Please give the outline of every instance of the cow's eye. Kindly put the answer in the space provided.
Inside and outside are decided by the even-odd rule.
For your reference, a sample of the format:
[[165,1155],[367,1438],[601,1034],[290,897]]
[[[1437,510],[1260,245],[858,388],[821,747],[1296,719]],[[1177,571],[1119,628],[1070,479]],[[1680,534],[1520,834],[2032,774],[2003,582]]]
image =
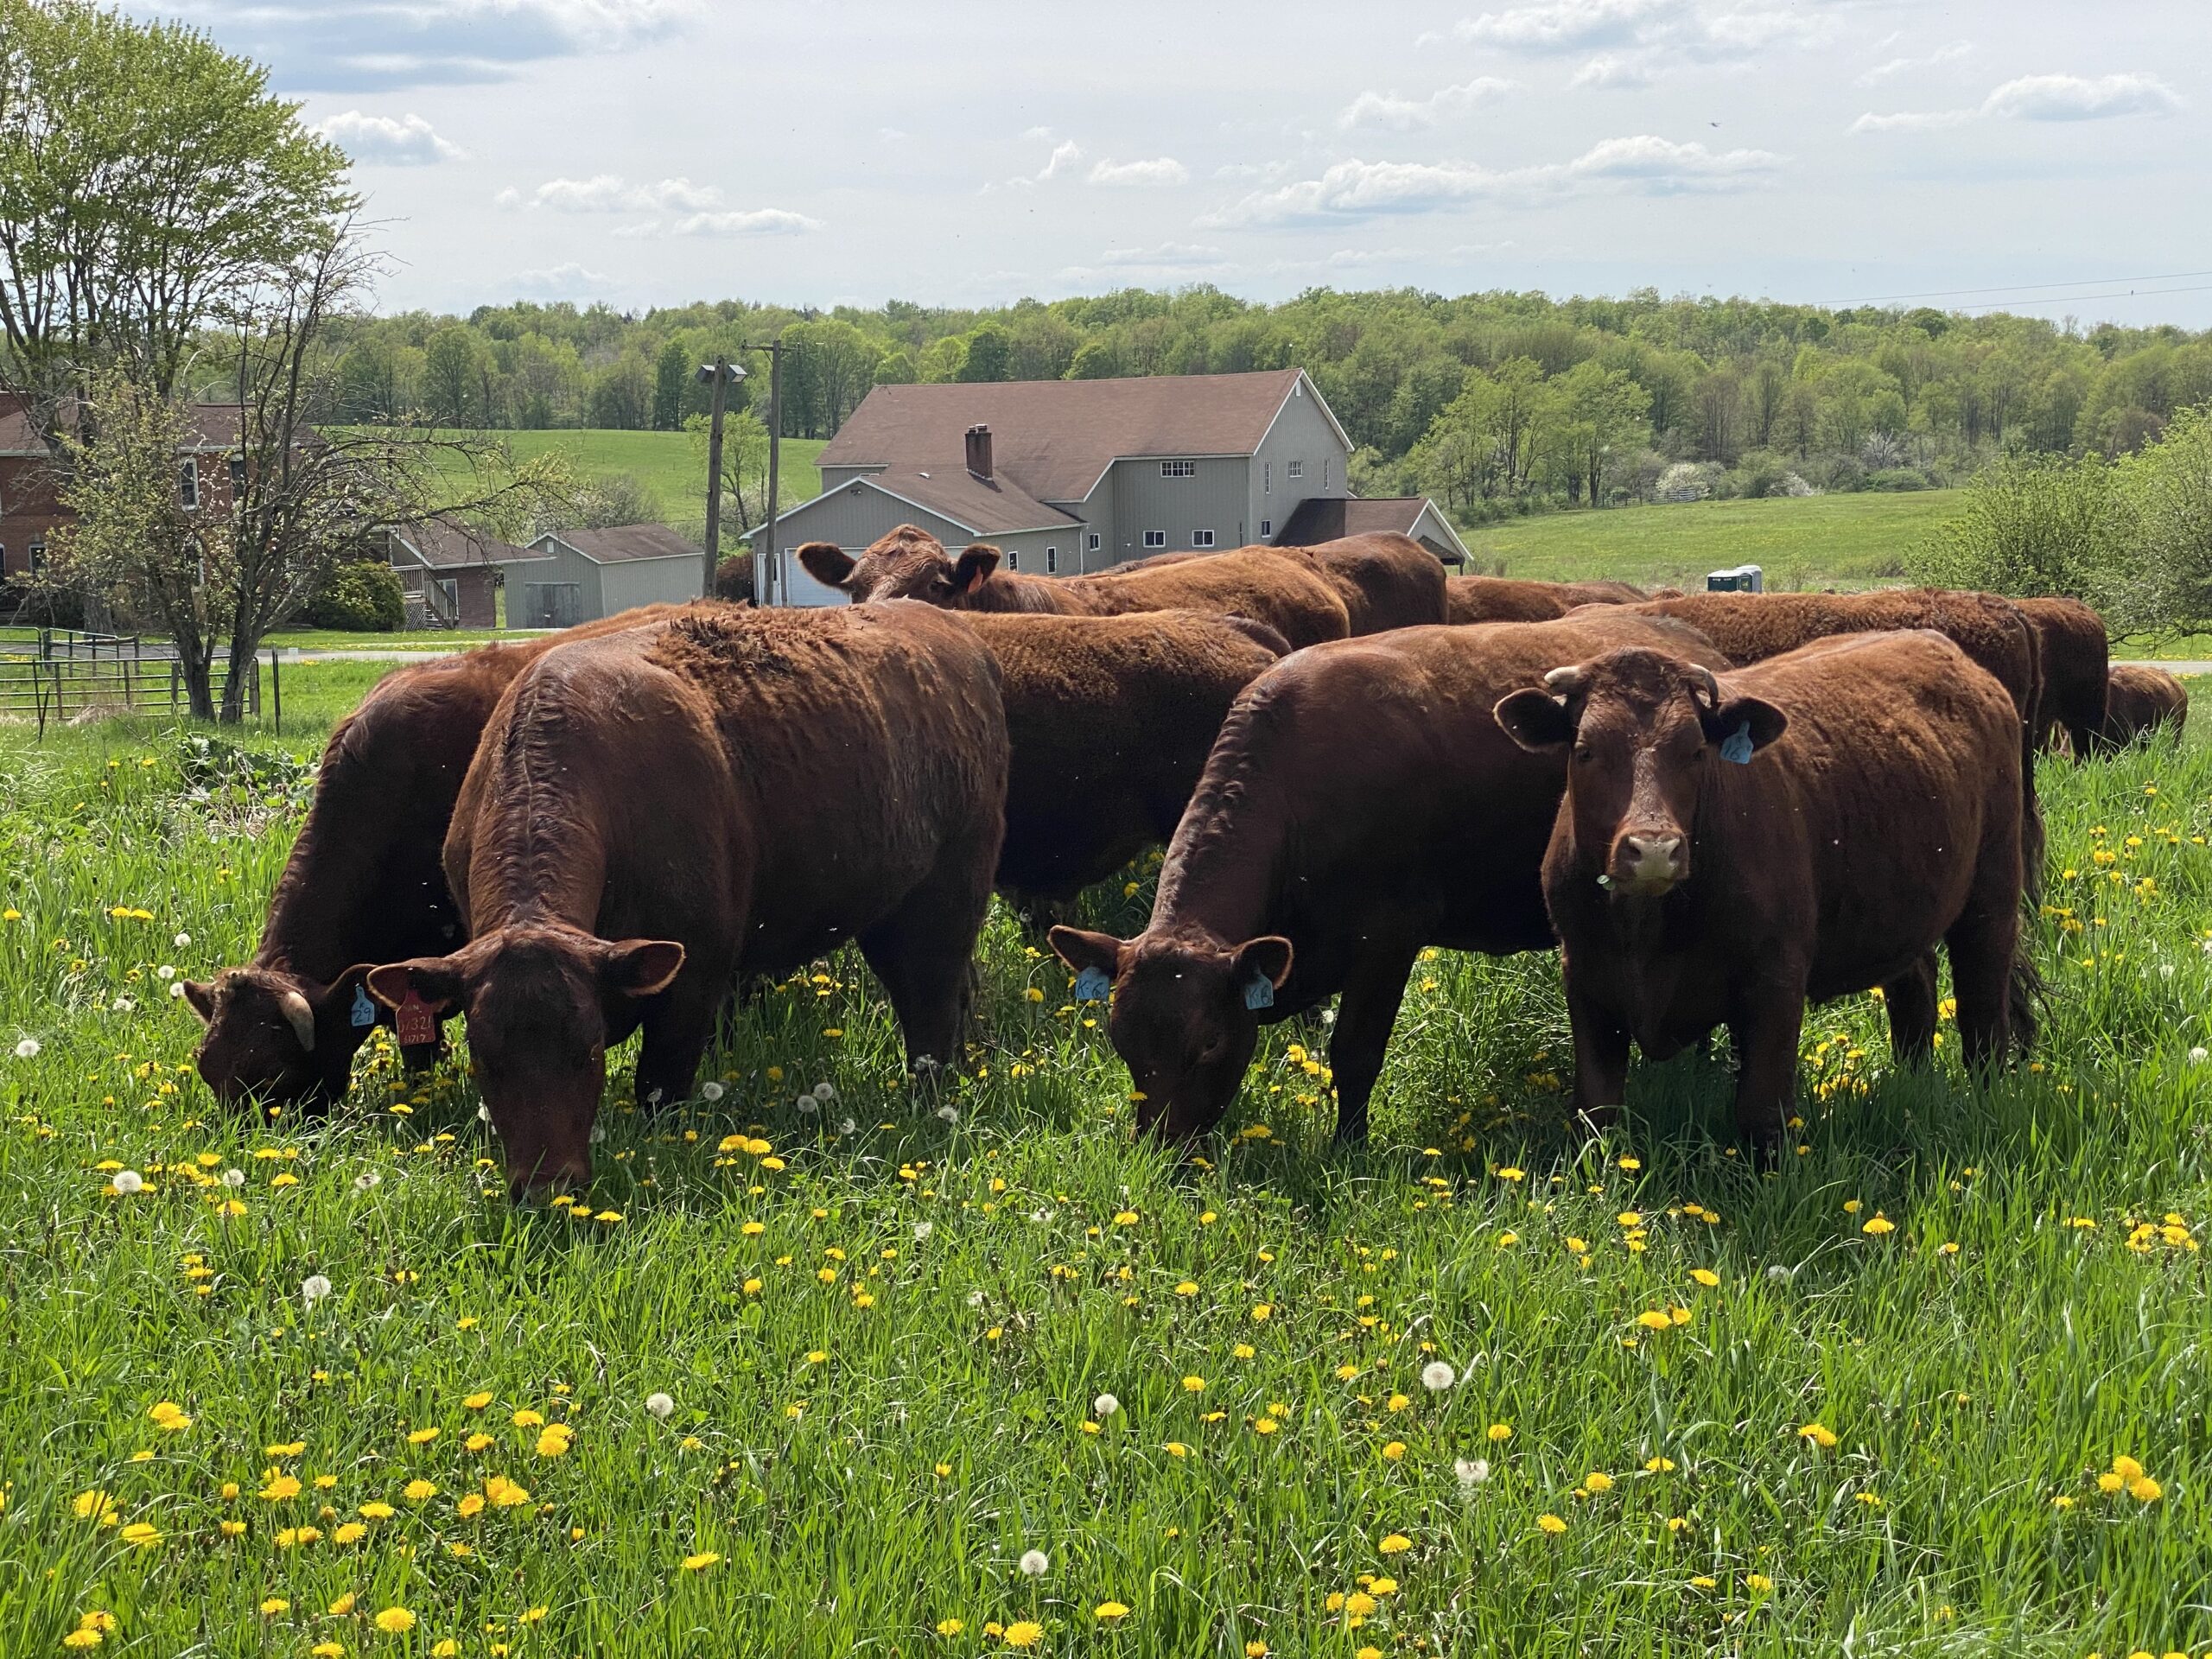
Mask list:
[[1573,753],[1574,760],[1579,763],[1587,764],[1594,759],[1594,752],[1588,746],[1577,746]]

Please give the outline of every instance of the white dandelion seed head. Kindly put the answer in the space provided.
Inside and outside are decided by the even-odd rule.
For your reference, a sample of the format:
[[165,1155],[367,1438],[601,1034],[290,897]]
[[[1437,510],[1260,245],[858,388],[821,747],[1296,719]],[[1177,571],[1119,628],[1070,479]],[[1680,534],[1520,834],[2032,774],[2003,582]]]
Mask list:
[[26,1036],[16,1045],[14,1052],[17,1058],[29,1059],[35,1058],[41,1052],[41,1046],[36,1039]]
[[[938,1070],[939,1063],[932,1056],[924,1055],[916,1058],[913,1064],[913,1070],[918,1075],[927,1072],[932,1072]],[[2208,950],[2212,950],[2212,942],[2209,942],[2207,947]]]
[[245,1186],[246,1180],[245,1173],[241,1168],[231,1167],[224,1171],[220,1178],[223,1186],[234,1190]]
[[155,969],[156,978],[166,982],[175,978],[177,970],[171,964],[161,964]]
[[1453,1466],[1455,1475],[1462,1488],[1470,1491],[1486,1483],[1491,1475],[1491,1467],[1487,1460],[1479,1459],[1462,1459],[1455,1460]]
[[2208,1051],[2203,1046],[2192,1046],[2189,1051],[2187,1058],[2191,1064],[2203,1064],[2208,1058]]
[[949,1103],[938,1108],[935,1116],[949,1124],[957,1124],[959,1116],[957,1109]]
[[675,1411],[675,1402],[670,1394],[657,1391],[648,1395],[645,1402],[645,1409],[657,1421],[666,1421]]
[[330,1295],[333,1290],[332,1283],[327,1276],[318,1274],[309,1276],[302,1282],[301,1292],[304,1302],[310,1306]]
[[986,1296],[982,1290],[977,1289],[970,1294],[967,1300],[968,1306],[972,1309],[979,1309],[984,1306]]
[[603,1143],[607,1136],[606,1126],[600,1124],[594,1124],[588,1134],[590,1144],[596,1145]]
[[1116,1396],[1109,1392],[1103,1392],[1093,1401],[1093,1409],[1096,1417],[1103,1421],[1110,1418],[1118,1413],[1121,1408],[1121,1403]]
[[1421,1373],[1421,1379],[1425,1387],[1433,1392],[1440,1392],[1451,1389],[1458,1378],[1452,1365],[1438,1359],[1425,1365]]
[[1325,1027],[1332,1027],[1337,1020],[1337,1010],[1332,1007],[1323,1011],[1320,1017]]
[[192,942],[192,937],[188,931],[180,931],[174,936],[174,944],[180,949],[188,947]]
[[127,995],[118,995],[114,999],[111,1007],[113,1011],[125,1013],[135,1012],[137,1007],[136,1000]]
[[2162,979],[2171,979],[2174,976],[2176,969],[2172,963],[2162,963],[2159,968],[2159,973]]
[[1042,1224],[1051,1221],[1054,1212],[1047,1209],[1040,1208],[1030,1213],[1029,1218],[1033,1223]]
[[817,1084],[811,1091],[816,1100],[825,1103],[831,1102],[837,1098],[837,1092],[833,1084],[826,1080]]
[[724,1085],[719,1082],[710,1080],[702,1084],[700,1091],[702,1099],[710,1103],[719,1102],[726,1092]]
[[856,1131],[856,1122],[849,1116],[841,1121],[838,1126],[838,1135],[849,1136]]
[[803,1115],[811,1115],[819,1110],[819,1105],[811,1094],[803,1094],[796,1097],[794,1103],[794,1110]]
[[914,1224],[912,1230],[913,1238],[917,1243],[926,1242],[933,1233],[933,1224],[925,1221]]
[[1050,1569],[1049,1557],[1042,1551],[1033,1548],[1024,1553],[1019,1562],[1020,1570],[1024,1575],[1033,1578],[1042,1578]]
[[185,995],[185,983],[180,980],[173,982],[168,986],[167,994],[172,1000],[181,1000]]
[[144,1184],[143,1177],[136,1171],[125,1169],[118,1172],[112,1178],[111,1185],[118,1194],[128,1195],[135,1194],[143,1191]]
[[356,1191],[366,1192],[380,1184],[383,1176],[377,1171],[365,1171],[355,1177],[353,1184]]
[[1766,1270],[1766,1276],[1770,1282],[1780,1283],[1788,1283],[1793,1276],[1793,1269],[1783,1264],[1777,1263],[1770,1266]]

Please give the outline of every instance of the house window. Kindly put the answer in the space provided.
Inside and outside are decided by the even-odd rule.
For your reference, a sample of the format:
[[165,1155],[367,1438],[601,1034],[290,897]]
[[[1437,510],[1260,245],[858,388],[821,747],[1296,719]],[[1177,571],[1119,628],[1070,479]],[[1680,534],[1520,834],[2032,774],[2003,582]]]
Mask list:
[[1272,493],[1272,461],[1263,461],[1263,493]]
[[1088,550],[1096,551],[1100,549],[1102,543],[1101,534],[1097,532],[1090,532],[1087,534],[1086,543]]
[[178,486],[180,505],[188,512],[197,511],[200,505],[200,484],[197,458],[188,457],[181,464]]
[[1017,572],[1019,569],[1019,551],[1008,550],[1005,555],[1006,568],[1008,572]]
[[1332,487],[1332,459],[1324,458],[1323,486],[1325,493]]
[[1263,541],[1272,537],[1272,520],[1262,519],[1260,523],[1260,535]]
[[1215,544],[1215,537],[1214,531],[1209,529],[1195,530],[1192,532],[1192,544],[1193,548],[1199,549],[1212,548]]
[[[33,541],[28,545],[29,571],[35,575],[45,569],[47,545],[43,541]],[[0,550],[0,562],[4,562],[4,551]]]
[[458,620],[460,606],[458,582],[456,578],[437,579],[435,586],[442,601],[442,614],[448,620]]
[[1143,545],[1147,549],[1166,548],[1166,534],[1164,531],[1155,530],[1147,530],[1143,534]]
[[1194,478],[1196,470],[1195,461],[1189,460],[1163,461],[1160,464],[1160,475],[1164,478]]
[[1291,460],[1287,462],[1287,476],[1293,480],[1299,480],[1304,477],[1303,460]]
[[1057,574],[1058,558],[1058,550],[1056,546],[1048,546],[1046,550],[1046,573],[1049,575]]

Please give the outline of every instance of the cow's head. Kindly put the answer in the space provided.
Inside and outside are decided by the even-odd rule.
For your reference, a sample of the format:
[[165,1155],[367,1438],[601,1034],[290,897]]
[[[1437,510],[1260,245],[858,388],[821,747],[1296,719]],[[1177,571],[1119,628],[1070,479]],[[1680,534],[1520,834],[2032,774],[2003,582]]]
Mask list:
[[1222,1118],[1240,1087],[1255,1045],[1261,1009],[1270,1006],[1291,969],[1294,950],[1287,938],[1263,935],[1231,948],[1190,938],[1145,935],[1127,943],[1105,934],[1056,925],[1049,935],[1052,949],[1080,977],[1096,974],[1112,987],[1108,1033],[1135,1084],[1137,1127],[1182,1139],[1205,1134]]
[[1571,748],[1565,809],[1576,849],[1600,863],[1601,879],[1616,894],[1660,896],[1691,877],[1691,841],[1700,795],[1714,766],[1743,762],[1781,735],[1788,721],[1781,709],[1754,696],[1731,695],[1710,671],[1660,652],[1637,646],[1614,651],[1581,665],[1556,668],[1545,677],[1546,690],[1516,690],[1495,706],[1498,724],[1522,747],[1535,753]]
[[411,993],[439,1015],[455,1011],[465,1016],[476,1082],[505,1153],[511,1198],[552,1183],[579,1184],[590,1180],[590,1136],[605,1084],[605,1051],[611,1028],[626,1033],[636,1022],[628,1003],[665,989],[683,965],[685,947],[676,942],[639,939],[612,943],[564,926],[526,925],[498,929],[448,956],[377,966],[368,974],[368,988],[378,1001],[397,1010]]
[[798,549],[799,562],[816,580],[847,593],[855,603],[903,598],[917,600],[946,609],[972,608],[976,595],[999,564],[1000,550],[985,544],[972,544],[954,559],[936,537],[912,524],[901,524],[874,543],[856,561],[831,543],[807,543]]
[[349,969],[330,985],[281,969],[256,966],[225,969],[209,982],[183,981],[183,999],[207,1026],[195,1056],[199,1073],[219,1099],[230,1105],[251,1099],[264,1104],[327,1107],[342,1098],[347,1089],[353,1057],[375,1022],[373,1008],[363,1018],[358,995],[369,969],[365,964]]

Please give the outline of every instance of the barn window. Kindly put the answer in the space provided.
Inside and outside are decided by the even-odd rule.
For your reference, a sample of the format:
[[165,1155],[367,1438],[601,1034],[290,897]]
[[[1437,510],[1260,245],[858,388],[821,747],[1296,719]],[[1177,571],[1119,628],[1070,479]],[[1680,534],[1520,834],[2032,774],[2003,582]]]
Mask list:
[[1290,479],[1296,480],[1302,479],[1304,475],[1303,460],[1291,460],[1287,462],[1287,476]]
[[1263,493],[1272,493],[1272,461],[1263,461]]
[[1265,540],[1272,537],[1272,520],[1262,519],[1260,523],[1260,537]]
[[1008,550],[1005,556],[1007,569],[1010,572],[1019,571],[1019,560],[1018,551]]
[[1143,534],[1143,545],[1148,549],[1166,547],[1166,534],[1164,531],[1154,530],[1147,530]]
[[1193,548],[1202,549],[1213,547],[1215,543],[1215,532],[1211,529],[1194,530],[1192,533],[1192,544]]
[[1046,571],[1047,575],[1057,574],[1058,550],[1056,546],[1048,546],[1046,550]]
[[1181,479],[1194,478],[1196,470],[1195,461],[1189,460],[1163,461],[1160,464],[1160,475],[1164,478],[1177,478]]
[[187,511],[197,511],[200,505],[200,483],[197,458],[187,457],[180,467],[178,490],[180,505]]
[[1100,532],[1088,532],[1086,543],[1088,550],[1096,551],[1100,549],[1102,543]]
[[1325,492],[1332,487],[1332,460],[1325,457],[1323,480],[1323,487]]

